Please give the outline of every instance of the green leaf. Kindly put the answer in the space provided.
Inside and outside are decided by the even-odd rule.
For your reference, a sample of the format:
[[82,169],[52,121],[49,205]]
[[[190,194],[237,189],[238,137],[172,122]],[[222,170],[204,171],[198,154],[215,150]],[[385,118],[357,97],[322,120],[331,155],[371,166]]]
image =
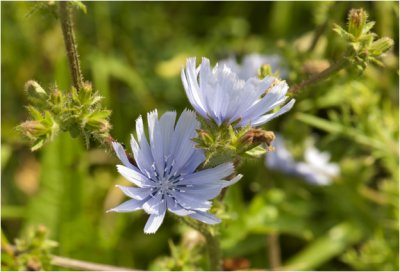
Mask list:
[[361,240],[363,235],[360,229],[349,222],[343,222],[333,227],[324,235],[308,245],[308,246],[284,264],[282,270],[312,270],[316,269],[321,265],[342,253],[345,249]]
[[245,152],[246,155],[254,158],[258,158],[265,154],[268,151],[262,146],[260,145],[250,150]]

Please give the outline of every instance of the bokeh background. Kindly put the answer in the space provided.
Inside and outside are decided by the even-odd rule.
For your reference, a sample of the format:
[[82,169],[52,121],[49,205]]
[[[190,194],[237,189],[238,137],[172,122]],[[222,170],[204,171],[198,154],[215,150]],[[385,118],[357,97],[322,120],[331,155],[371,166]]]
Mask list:
[[[113,110],[111,121],[113,137],[127,144],[136,118],[155,108],[162,112],[169,110],[181,111],[190,106],[184,93],[179,74],[187,56],[208,56],[213,63],[229,56],[241,57],[250,53],[280,56],[289,86],[309,76],[305,64],[314,59],[322,63],[337,59],[343,52],[345,44],[331,29],[334,22],[344,26],[348,10],[364,7],[376,23],[374,30],[379,36],[388,36],[395,40],[394,49],[383,57],[384,67],[370,65],[364,73],[343,72],[329,80],[303,91],[297,98],[297,102],[290,112],[265,125],[266,129],[282,133],[295,157],[300,157],[304,149],[304,141],[312,135],[319,149],[332,153],[332,160],[341,166],[341,175],[328,186],[313,186],[299,179],[266,169],[263,158],[246,161],[238,170],[245,175],[241,182],[229,189],[226,196],[230,217],[223,221],[222,244],[226,260],[225,269],[251,268],[266,269],[271,267],[268,257],[267,235],[279,233],[283,266],[295,270],[398,270],[398,263],[398,2],[85,2],[87,13],[75,10],[75,28],[83,74],[105,98],[105,105]],[[37,2],[1,2],[1,136],[2,179],[1,206],[1,226],[3,235],[11,242],[32,227],[42,224],[49,230],[51,239],[59,243],[52,253],[66,257],[139,269],[201,269],[202,261],[196,264],[201,249],[185,250],[187,239],[195,244],[199,242],[187,233],[188,229],[169,216],[155,235],[144,235],[143,229],[147,216],[142,212],[123,214],[105,214],[106,210],[121,202],[125,197],[113,185],[128,183],[115,172],[116,158],[94,143],[88,151],[81,139],[73,139],[65,133],[39,151],[32,154],[28,144],[14,128],[29,116],[24,107],[28,102],[23,90],[26,81],[34,79],[45,87],[57,86],[63,90],[68,90],[70,79],[60,26],[54,12],[56,3]],[[327,27],[313,50],[308,50],[315,32],[325,23]],[[174,255],[168,259],[172,244]]]

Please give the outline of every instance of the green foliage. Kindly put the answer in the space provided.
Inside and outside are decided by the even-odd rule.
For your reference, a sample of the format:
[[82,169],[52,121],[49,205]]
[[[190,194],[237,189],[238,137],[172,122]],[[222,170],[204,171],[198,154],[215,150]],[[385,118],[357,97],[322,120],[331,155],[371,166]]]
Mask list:
[[232,123],[233,124],[224,123],[219,126],[216,122],[211,119],[205,119],[200,116],[197,117],[201,124],[201,128],[198,132],[198,138],[193,139],[197,144],[196,146],[204,150],[206,157],[203,167],[212,167],[225,162],[234,161],[238,162],[243,158],[258,158],[269,150],[271,142],[275,137],[273,132],[252,128],[249,125],[241,128],[234,128],[235,126],[240,120]]
[[368,63],[371,62],[381,65],[383,65],[377,58],[394,46],[394,41],[390,38],[386,37],[375,40],[378,35],[370,31],[376,23],[367,21],[368,15],[366,11],[362,9],[353,9],[349,12],[348,19],[348,31],[345,30],[338,25],[335,25],[333,29],[337,33],[348,42],[351,49],[348,58],[353,66],[362,71],[366,68]]
[[[195,232],[187,232],[186,237],[179,245],[175,245],[170,239],[168,242],[170,250],[170,256],[165,257],[161,257],[155,260],[150,270],[163,271],[197,271],[202,269],[198,265],[203,257],[204,260],[204,251],[201,246],[204,242],[200,241],[201,237],[198,233],[194,231]],[[196,237],[190,238],[191,235]]]
[[103,108],[101,104],[102,97],[97,93],[93,91],[91,84],[86,84],[79,91],[72,87],[70,93],[65,93],[55,88],[48,94],[36,81],[28,81],[26,87],[28,98],[32,104],[27,108],[31,116],[32,120],[27,121],[18,126],[18,130],[29,139],[34,142],[31,151],[36,151],[46,143],[53,140],[60,130],[69,132],[72,137],[83,136],[87,147],[89,147],[90,139],[92,137],[103,144],[108,139],[111,126],[109,122],[111,111]]
[[11,271],[28,271],[51,270],[51,261],[50,250],[58,245],[56,242],[47,239],[47,230],[43,225],[35,228],[31,228],[24,237],[15,241],[15,248],[9,245],[4,243],[4,237],[2,237],[2,263],[1,261],[2,270]]
[[[105,136],[101,130],[105,120],[113,124],[112,136],[126,143],[136,118],[157,107],[160,112],[175,109],[179,112],[189,106],[179,78],[180,69],[188,56],[208,56],[213,62],[231,55],[241,56],[255,52],[280,55],[288,75],[285,79],[290,86],[309,77],[313,71],[303,69],[307,60],[316,60],[331,63],[346,53],[346,46],[353,42],[349,52],[361,58],[360,65],[368,63],[363,75],[345,70],[325,81],[299,92],[294,109],[267,124],[261,130],[278,132],[284,136],[290,150],[297,158],[304,153],[304,141],[313,135],[319,149],[332,153],[332,160],[340,165],[341,175],[325,188],[307,185],[303,180],[264,168],[263,159],[245,160],[237,171],[245,176],[225,193],[225,210],[216,214],[224,220],[219,226],[224,254],[227,258],[243,258],[249,261],[251,269],[269,270],[272,266],[265,256],[269,248],[265,235],[279,234],[283,268],[297,270],[398,270],[398,34],[398,2],[214,2],[174,2],[164,3],[128,2],[85,2],[87,13],[75,12],[75,27],[83,74],[94,83],[91,94],[70,89],[68,66],[58,21],[52,15],[56,5],[44,12],[31,12],[36,5],[49,3],[3,2],[2,7],[2,89],[2,225],[4,234],[12,241],[34,225],[43,224],[50,230],[51,238],[59,243],[53,254],[71,258],[139,269],[206,269],[205,249],[200,241],[192,250],[181,236],[186,237],[189,231],[167,215],[162,228],[153,236],[143,234],[144,213],[106,214],[107,209],[123,201],[124,197],[113,185],[126,182],[117,175],[113,157],[93,145],[85,152],[79,136],[73,139],[67,134],[94,136],[88,132],[96,130],[101,140]],[[266,150],[266,145],[248,146],[238,151],[238,147],[251,143],[248,132],[226,128],[220,135],[209,133],[204,123],[198,141],[210,151],[220,149],[222,158],[208,156],[214,161],[259,155]],[[365,33],[345,28],[341,39],[330,30],[333,22],[340,24],[350,8],[363,8],[376,23],[373,29],[380,37],[392,37],[394,50],[387,50],[390,40],[372,35],[372,23],[364,23]],[[25,134],[42,147],[32,155],[14,128],[28,117],[22,107],[26,104],[30,117]],[[313,50],[309,50],[313,39],[326,22]],[[22,85],[34,77],[41,85],[31,80],[25,93]],[[383,66],[376,66],[376,55],[385,52],[379,59]],[[58,88],[40,87],[56,81]],[[30,159],[40,166],[36,169],[28,165]],[[114,111],[111,117],[101,104]],[[3,253],[3,262],[11,263]]]

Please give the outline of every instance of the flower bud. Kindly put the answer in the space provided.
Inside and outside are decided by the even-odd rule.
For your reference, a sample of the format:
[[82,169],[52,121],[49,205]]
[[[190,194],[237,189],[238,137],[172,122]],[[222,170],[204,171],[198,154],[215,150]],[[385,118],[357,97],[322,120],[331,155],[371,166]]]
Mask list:
[[203,130],[198,130],[198,134],[199,136],[202,140],[205,146],[213,145],[212,144],[214,141],[213,140],[207,132]]
[[261,66],[258,70],[258,75],[259,79],[263,79],[267,76],[272,76],[273,74],[271,66],[267,64],[265,64]]
[[369,52],[371,55],[378,56],[386,52],[387,51],[393,46],[394,42],[393,40],[387,37],[383,37],[372,43],[369,48]]
[[353,9],[349,11],[348,22],[348,32],[352,34],[356,39],[358,39],[362,33],[364,28],[366,24],[368,15],[365,10],[361,9]]
[[47,133],[47,128],[40,122],[35,120],[33,121],[28,121],[24,122],[20,125],[19,126],[20,131],[27,137],[32,140],[36,140],[39,137]]
[[33,103],[37,105],[42,104],[40,103],[45,103],[48,97],[48,95],[44,89],[35,81],[34,80],[30,80],[27,82],[26,83],[24,88],[28,95],[28,99]]

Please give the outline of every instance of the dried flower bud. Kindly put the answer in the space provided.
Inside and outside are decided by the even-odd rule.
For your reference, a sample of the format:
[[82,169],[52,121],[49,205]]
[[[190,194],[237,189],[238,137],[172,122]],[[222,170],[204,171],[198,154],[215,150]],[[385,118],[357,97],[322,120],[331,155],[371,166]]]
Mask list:
[[348,22],[348,32],[352,34],[356,39],[359,38],[362,33],[367,21],[368,15],[365,10],[361,9],[353,9],[349,11]]
[[275,139],[275,134],[271,131],[266,131],[262,129],[256,128],[251,128],[239,141],[248,146],[252,146],[264,143],[268,146],[270,146],[271,142]]

